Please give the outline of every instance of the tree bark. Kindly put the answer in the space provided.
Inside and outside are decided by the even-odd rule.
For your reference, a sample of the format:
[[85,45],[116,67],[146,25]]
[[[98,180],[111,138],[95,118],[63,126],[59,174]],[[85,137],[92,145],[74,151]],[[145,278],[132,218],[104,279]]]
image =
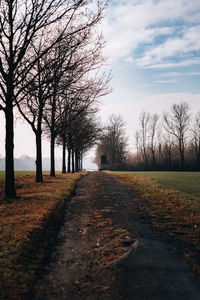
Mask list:
[[6,124],[6,144],[5,148],[6,152],[5,176],[5,196],[11,198],[15,198],[16,196],[15,186],[14,173],[14,128],[13,115],[13,111],[12,100],[11,102],[8,98],[7,105],[5,110]]
[[153,149],[151,149],[152,155],[152,165],[154,171],[156,168],[156,163],[155,150]]
[[55,136],[56,138],[55,131],[55,117],[56,101],[56,95],[54,92],[52,105],[51,112],[51,159],[50,172],[50,176],[55,177]]
[[145,162],[145,170],[148,170],[148,160],[146,152],[146,148],[142,150],[144,162]]
[[185,170],[184,169],[184,152],[182,152],[184,151],[180,152],[181,164],[181,171]]
[[71,171],[71,149],[72,148],[68,147],[68,166],[67,170],[68,168],[67,172],[70,173]]
[[198,172],[200,169],[200,157],[198,155],[197,157],[197,163],[196,168]]
[[79,156],[77,151],[75,151],[75,172],[78,172],[79,170]]
[[62,159],[62,173],[65,174],[66,172],[66,139],[67,138],[63,137],[63,144]]
[[36,133],[36,182],[43,182],[42,169],[42,141],[41,136],[42,132],[40,131]]
[[72,173],[76,172],[75,171],[75,166],[74,155],[74,151],[72,147]]
[[51,160],[50,167],[50,176],[55,177],[55,139],[54,132],[55,131],[51,132],[51,152],[50,150],[51,154],[51,157],[50,162]]
[[171,149],[168,155],[168,160],[169,170],[172,170],[172,158]]
[[83,158],[81,153],[80,158],[80,169],[82,172],[83,168]]

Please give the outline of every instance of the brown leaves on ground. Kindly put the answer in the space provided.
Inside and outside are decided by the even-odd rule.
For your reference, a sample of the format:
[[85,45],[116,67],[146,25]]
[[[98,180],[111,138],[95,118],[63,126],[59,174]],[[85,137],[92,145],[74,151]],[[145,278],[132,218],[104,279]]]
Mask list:
[[[92,227],[95,231],[97,236],[99,237],[96,243],[96,248],[98,248],[99,256],[101,259],[101,264],[105,266],[109,266],[110,265],[115,264],[120,261],[123,256],[127,251],[126,243],[131,243],[131,239],[129,233],[126,229],[116,226],[111,219],[104,216],[102,214],[105,210],[105,209],[101,210],[101,209],[90,210],[90,223]],[[107,210],[109,210],[108,206]]]
[[[0,203],[0,263],[1,267],[0,272],[0,299],[20,299],[20,294],[22,295],[26,293],[28,289],[28,283],[34,276],[37,266],[36,267],[32,261],[26,261],[26,268],[24,268],[24,261],[20,263],[20,257],[25,254],[27,245],[28,245],[30,238],[33,248],[34,246],[34,237],[30,235],[36,230],[43,232],[42,231],[46,221],[50,216],[54,217],[54,211],[59,206],[64,206],[65,200],[70,194],[74,187],[76,180],[82,175],[80,174],[75,174],[59,175],[55,178],[45,175],[43,183],[35,183],[35,179],[34,175],[19,176],[16,180],[17,194],[17,198],[8,203],[4,202]],[[30,251],[38,251],[37,259],[42,259],[43,257],[42,249],[33,249]]]

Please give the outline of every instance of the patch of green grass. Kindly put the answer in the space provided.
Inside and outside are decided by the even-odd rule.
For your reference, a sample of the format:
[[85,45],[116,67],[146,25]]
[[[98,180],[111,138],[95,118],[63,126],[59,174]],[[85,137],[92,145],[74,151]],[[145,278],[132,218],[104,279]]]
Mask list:
[[[32,175],[36,172],[34,171],[15,171],[15,175],[16,177],[21,176]],[[0,180],[4,180],[5,176],[5,171],[0,171]]]
[[4,180],[5,176],[5,172],[4,171],[0,171],[0,180]]
[[131,175],[143,176],[147,176],[157,181],[168,188],[169,187],[195,196],[200,197],[200,172],[117,172],[115,173],[127,175],[133,176]]

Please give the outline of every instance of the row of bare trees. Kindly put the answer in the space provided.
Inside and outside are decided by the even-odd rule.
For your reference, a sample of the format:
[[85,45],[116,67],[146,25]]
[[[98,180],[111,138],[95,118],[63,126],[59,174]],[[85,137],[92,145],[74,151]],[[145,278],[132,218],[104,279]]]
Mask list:
[[[125,123],[123,119],[120,115],[111,115],[108,120],[107,125],[103,129],[97,145],[95,163],[98,165],[99,169],[103,169],[120,170],[124,169],[126,164],[128,152],[127,148],[128,144],[128,138],[125,131]],[[105,159],[105,162],[102,163],[102,155]]]
[[[94,142],[98,135],[99,127],[95,117],[96,108],[99,98],[109,92],[108,84],[110,79],[110,74],[103,73],[101,68],[104,64],[105,60],[102,54],[103,42],[98,26],[103,16],[104,10],[107,5],[106,1],[92,0],[9,0],[0,2],[0,110],[4,111],[6,122],[6,164],[5,195],[11,198],[15,197],[14,166],[14,129],[13,125],[15,106],[31,127],[35,135],[36,147],[36,182],[42,182],[42,136],[43,132],[49,136],[51,143],[51,175],[55,177],[55,146],[56,142],[63,145],[63,161],[65,158],[65,149],[68,148],[68,158],[72,157],[72,170],[79,170],[82,155]],[[63,165],[63,172],[65,172],[65,160]],[[70,161],[67,168],[70,172]]]
[[198,112],[193,120],[191,119],[190,108],[188,104],[184,102],[176,104],[176,103],[172,105],[170,112],[164,113],[162,120],[157,113],[151,114],[143,110],[139,116],[139,127],[135,134],[136,148],[136,153],[129,156],[129,168],[143,170],[200,170],[200,112]]

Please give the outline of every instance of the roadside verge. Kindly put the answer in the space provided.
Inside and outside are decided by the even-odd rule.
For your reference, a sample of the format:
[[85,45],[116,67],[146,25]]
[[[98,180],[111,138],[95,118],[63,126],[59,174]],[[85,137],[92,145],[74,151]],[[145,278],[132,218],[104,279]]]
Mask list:
[[185,263],[192,267],[199,280],[200,276],[200,244],[199,240],[200,232],[200,215],[199,211],[200,205],[199,198],[187,193],[171,188],[170,188],[147,176],[137,175],[133,173],[119,172],[107,172],[116,178],[119,182],[125,186],[132,198],[144,223],[150,223],[155,233],[166,241],[172,244],[175,253],[182,258]]
[[65,212],[65,206],[74,192],[77,181],[83,176],[87,174],[87,171],[73,174],[58,174],[55,179],[45,174],[43,183],[34,183],[34,175],[18,176],[16,182],[17,192],[18,198],[9,203],[0,203],[0,267],[0,299],[26,299],[31,287],[41,271],[42,267],[46,262],[49,256],[51,249],[54,244],[56,235],[62,223]]

